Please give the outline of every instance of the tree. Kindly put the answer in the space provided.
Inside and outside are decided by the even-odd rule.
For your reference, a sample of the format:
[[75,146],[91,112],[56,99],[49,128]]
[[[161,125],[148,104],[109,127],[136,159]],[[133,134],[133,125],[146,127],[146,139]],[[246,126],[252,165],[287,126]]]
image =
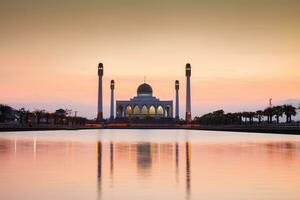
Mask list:
[[272,123],[274,114],[274,112],[272,108],[273,107],[270,107],[266,108],[263,112],[266,117],[267,115],[267,121],[268,123]]
[[216,112],[206,114],[200,117],[195,117],[193,121],[193,123],[199,124],[210,125],[217,125],[234,124],[240,124],[241,122],[241,115],[240,115],[237,113],[230,113],[224,114],[226,113],[222,110],[221,110],[214,111]]
[[242,115],[245,119],[245,123],[247,123],[247,118],[249,122],[251,124],[253,124],[254,120],[253,119],[255,118],[256,114],[255,112],[243,112]]
[[249,115],[250,123],[253,124],[253,119],[255,118],[256,114],[255,112],[249,112],[248,115]]
[[54,115],[56,123],[59,123],[63,125],[66,117],[67,115],[67,111],[63,109],[59,109],[55,111]]
[[19,123],[22,124],[24,123],[25,119],[24,120],[25,116],[25,112],[26,112],[25,108],[22,108],[18,110],[19,118]]
[[224,113],[224,110],[216,110],[218,111],[214,111],[213,114],[214,115],[220,116],[224,115],[225,111]]
[[264,114],[262,110],[258,110],[257,112],[256,110],[256,118],[258,119],[259,123],[260,124],[261,124],[263,117],[264,119]]
[[279,124],[279,122],[280,116],[281,118],[284,112],[283,106],[276,106],[272,108],[273,110],[274,115],[275,113],[276,119],[277,124]]
[[44,114],[45,114],[45,110],[38,110],[38,109],[33,112],[35,114],[37,122],[37,124],[40,124],[40,121]]
[[296,109],[297,108],[291,105],[285,105],[287,104],[283,105],[283,109],[284,113],[286,116],[286,123],[291,123],[292,121],[292,116],[295,116],[297,114]]
[[46,124],[49,124],[50,119],[52,115],[51,113],[47,112],[45,112],[44,115],[46,120]]
[[245,120],[245,124],[247,124],[247,118],[250,124],[250,119],[249,112],[242,112],[242,116]]
[[0,122],[5,122],[5,121],[8,116],[9,115],[10,115],[13,110],[10,106],[2,104],[0,104]]
[[224,115],[223,119],[223,123],[228,124],[234,124],[238,122],[239,120],[238,116],[234,113],[228,113]]
[[243,113],[239,112],[238,113],[234,113],[234,114],[239,120],[239,124],[242,124],[243,122]]
[[32,113],[28,110],[24,109],[26,108],[22,108],[18,110],[19,115],[20,119],[20,123],[22,124],[23,123],[28,124],[30,120],[30,118],[32,115]]

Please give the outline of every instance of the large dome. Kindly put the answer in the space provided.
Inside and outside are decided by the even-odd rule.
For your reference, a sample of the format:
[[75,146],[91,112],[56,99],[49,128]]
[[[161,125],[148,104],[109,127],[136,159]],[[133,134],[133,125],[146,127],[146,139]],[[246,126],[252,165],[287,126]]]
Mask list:
[[153,92],[152,87],[148,84],[144,83],[142,84],[138,87],[137,92],[138,96],[152,96]]

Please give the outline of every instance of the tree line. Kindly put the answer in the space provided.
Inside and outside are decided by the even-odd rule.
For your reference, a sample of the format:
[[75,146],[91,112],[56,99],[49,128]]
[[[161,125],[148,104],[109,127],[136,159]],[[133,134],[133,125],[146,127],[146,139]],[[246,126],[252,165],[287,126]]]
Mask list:
[[281,118],[285,117],[285,123],[293,123],[292,117],[297,115],[297,108],[291,105],[278,105],[280,106],[269,107],[263,110],[258,110],[255,112],[243,112],[229,113],[225,113],[224,110],[218,110],[211,113],[206,114],[200,117],[196,117],[192,122],[196,124],[213,125],[217,125],[238,124],[251,124],[256,123],[260,124],[265,123],[270,124],[275,123],[279,124]]
[[35,124],[39,125],[41,124],[64,125],[84,125],[87,121],[87,119],[83,117],[72,116],[72,111],[67,109],[59,109],[54,112],[50,112],[42,109],[37,109],[33,111],[23,108],[17,110],[9,106],[4,104],[0,104],[0,121],[1,123],[6,122],[14,122],[25,125],[31,125]]

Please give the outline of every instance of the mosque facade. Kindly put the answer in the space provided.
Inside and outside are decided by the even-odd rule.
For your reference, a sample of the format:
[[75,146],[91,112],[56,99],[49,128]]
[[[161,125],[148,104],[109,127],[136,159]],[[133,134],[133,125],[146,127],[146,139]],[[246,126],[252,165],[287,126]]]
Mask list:
[[147,118],[145,117],[163,118],[161,117],[172,118],[173,116],[173,101],[171,100],[161,100],[153,96],[153,91],[152,87],[148,84],[147,83],[143,83],[138,87],[137,92],[137,96],[134,97],[129,100],[117,100],[116,103],[116,117],[119,118]]
[[[110,115],[110,119],[112,122],[115,118],[139,118],[143,119],[149,117],[158,118],[174,118],[173,113],[173,100],[161,100],[153,95],[153,91],[152,87],[148,83],[144,83],[139,86],[137,90],[137,95],[132,98],[128,100],[117,100],[115,105],[114,95],[115,85],[114,80],[111,80],[111,94]],[[97,121],[102,123],[103,119],[103,108],[102,79],[104,72],[102,63],[98,63],[98,100]],[[188,62],[186,65],[186,112],[185,119],[187,123],[191,122],[191,93],[190,84],[191,70],[191,66]],[[179,120],[179,82],[177,79],[175,82],[175,119]]]

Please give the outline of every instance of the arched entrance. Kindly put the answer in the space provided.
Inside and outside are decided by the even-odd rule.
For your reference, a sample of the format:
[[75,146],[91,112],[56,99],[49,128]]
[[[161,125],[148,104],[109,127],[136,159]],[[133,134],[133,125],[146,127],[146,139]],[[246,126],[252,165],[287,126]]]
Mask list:
[[157,115],[163,115],[164,114],[164,110],[162,106],[159,105],[157,109]]
[[132,113],[132,109],[130,105],[129,104],[126,108],[125,115],[126,117],[130,117],[130,116]]
[[135,107],[134,105],[133,114],[135,115],[139,115],[140,114],[140,110],[137,104]]
[[147,115],[148,114],[148,110],[146,106],[147,105],[143,105],[141,112],[142,115]]
[[152,104],[149,109],[149,115],[154,116],[155,116],[155,108]]

